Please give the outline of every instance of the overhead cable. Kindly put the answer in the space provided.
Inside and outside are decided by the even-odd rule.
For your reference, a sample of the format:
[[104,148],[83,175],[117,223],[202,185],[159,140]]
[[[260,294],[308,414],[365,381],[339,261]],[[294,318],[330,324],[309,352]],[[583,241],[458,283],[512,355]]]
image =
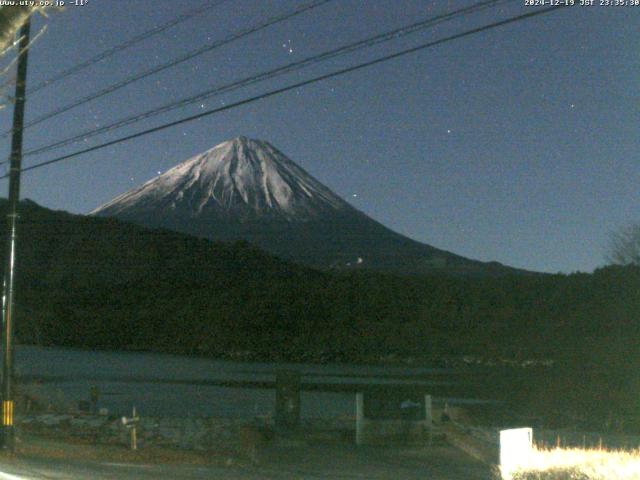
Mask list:
[[[386,55],[373,60],[361,63],[270,91],[220,107],[151,128],[113,140],[38,163],[21,169],[24,172],[61,162],[88,153],[122,143],[160,131],[229,110],[315,83],[356,71],[410,54],[489,30],[535,17],[568,7],[567,4],[540,9],[475,28],[403,50],[395,53]],[[0,179],[4,179],[9,176],[5,174]]]
[[423,30],[448,21],[505,3],[512,2],[516,0],[486,0],[465,8],[431,17],[409,25],[386,32],[293,62],[289,64],[206,90],[182,99],[168,103],[150,110],[123,118],[104,126],[83,131],[61,140],[26,151],[25,156],[40,154],[97,136],[156,116],[192,104],[260,82],[293,72],[324,61],[344,55],[385,42],[391,41]]
[[[205,53],[209,52],[275,24],[281,22],[332,1],[333,0],[317,0],[309,4],[304,5],[284,14],[271,18],[252,27],[247,28],[233,34],[221,40],[203,46],[168,62],[161,64],[136,75],[127,78],[91,94],[80,98],[64,106],[58,108],[26,123],[22,129],[26,129],[67,112],[77,107],[107,95],[138,81],[151,76],[178,65]],[[1,133],[0,138],[4,138],[11,134],[12,130]]]

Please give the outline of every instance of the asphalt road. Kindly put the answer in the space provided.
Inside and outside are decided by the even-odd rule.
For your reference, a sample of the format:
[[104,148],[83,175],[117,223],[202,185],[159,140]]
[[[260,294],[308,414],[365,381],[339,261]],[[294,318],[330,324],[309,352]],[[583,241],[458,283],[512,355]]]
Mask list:
[[227,466],[160,465],[124,463],[71,461],[62,459],[28,458],[16,458],[0,462],[0,480],[145,480],[170,479],[180,480],[203,479],[253,480],[262,479],[321,479],[418,480],[488,480],[493,479],[490,468],[450,446],[435,446],[430,448],[364,447],[327,445],[310,447],[274,447],[260,453],[259,464],[241,466],[232,464]]

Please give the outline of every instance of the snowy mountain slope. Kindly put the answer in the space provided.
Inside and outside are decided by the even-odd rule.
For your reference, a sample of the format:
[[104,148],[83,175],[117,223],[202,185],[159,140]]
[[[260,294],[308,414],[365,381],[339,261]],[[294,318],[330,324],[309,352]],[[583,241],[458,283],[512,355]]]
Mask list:
[[182,163],[135,189],[121,195],[90,213],[105,216],[118,216],[147,210],[166,209],[191,218],[214,213],[242,220],[257,218],[273,217],[295,221],[302,221],[317,217],[328,211],[351,208],[348,204],[268,143],[240,137],[223,143]]
[[513,270],[495,263],[484,263],[472,260],[417,242],[390,230],[347,203],[267,142],[238,137],[217,146],[180,164],[137,188],[123,194],[93,211],[92,215],[109,216],[150,227],[160,227],[217,240],[247,240],[276,255],[312,266],[326,268],[366,268],[404,273],[422,273],[435,271],[500,274]]

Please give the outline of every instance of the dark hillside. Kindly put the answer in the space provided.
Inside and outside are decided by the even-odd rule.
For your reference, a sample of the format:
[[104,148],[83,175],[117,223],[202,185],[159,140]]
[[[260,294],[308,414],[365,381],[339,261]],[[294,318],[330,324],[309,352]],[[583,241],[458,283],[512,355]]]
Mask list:
[[[635,267],[607,267],[591,274],[470,277],[437,275],[408,277],[362,271],[348,272],[323,272],[282,261],[245,243],[217,243],[163,230],[151,230],[107,218],[87,217],[51,211],[30,202],[22,203],[17,262],[17,335],[19,342],[97,349],[129,349],[259,360],[378,362],[391,359],[462,365],[461,359],[466,356],[468,362],[521,364],[530,359],[553,360],[554,366],[541,384],[514,387],[506,396],[520,405],[544,411],[572,411],[595,418],[604,418],[612,410],[621,415],[635,414],[633,406],[640,391],[640,356],[637,346],[640,335],[640,269]],[[5,216],[6,202],[0,202],[0,215]]]

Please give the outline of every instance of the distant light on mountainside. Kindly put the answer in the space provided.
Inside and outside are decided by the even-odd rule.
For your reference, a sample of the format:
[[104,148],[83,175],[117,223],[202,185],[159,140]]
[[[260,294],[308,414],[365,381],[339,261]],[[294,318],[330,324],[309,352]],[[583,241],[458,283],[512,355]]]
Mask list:
[[409,273],[423,273],[429,271],[464,272],[497,274],[515,271],[495,263],[487,264],[467,259],[412,240],[390,230],[353,207],[267,142],[238,137],[181,163],[142,185],[123,194],[93,211],[92,215],[113,217],[150,227],[160,227],[216,240],[247,240],[274,254],[311,266],[327,268],[364,268]]

